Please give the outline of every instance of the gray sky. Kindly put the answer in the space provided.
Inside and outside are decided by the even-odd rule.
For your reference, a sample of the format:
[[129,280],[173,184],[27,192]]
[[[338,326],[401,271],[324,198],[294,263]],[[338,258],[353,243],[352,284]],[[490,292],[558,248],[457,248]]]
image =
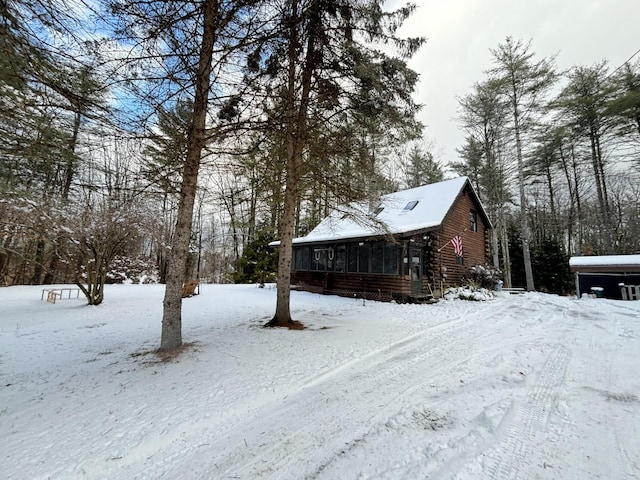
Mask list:
[[[486,78],[484,73],[491,65],[490,48],[495,48],[509,36],[526,43],[531,39],[531,50],[537,60],[557,54],[557,67],[562,70],[579,65],[590,66],[604,59],[608,60],[610,71],[618,67],[640,49],[640,0],[411,0],[419,6],[400,32],[402,36],[427,36],[427,42],[411,61],[410,66],[421,74],[417,92],[417,101],[425,106],[418,117],[426,126],[425,137],[435,142],[435,156],[445,164],[457,159],[456,149],[462,145],[464,137],[456,124],[457,98],[471,92],[473,84]],[[405,0],[390,0],[385,7],[392,9],[404,4]],[[633,60],[640,60],[640,53]]]

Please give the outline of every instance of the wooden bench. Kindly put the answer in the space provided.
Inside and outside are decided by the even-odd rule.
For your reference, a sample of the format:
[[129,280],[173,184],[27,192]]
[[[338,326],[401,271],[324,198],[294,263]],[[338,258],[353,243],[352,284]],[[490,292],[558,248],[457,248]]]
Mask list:
[[526,293],[526,292],[525,288],[521,287],[510,287],[506,288],[503,288],[500,290],[511,294],[522,294]]
[[[197,280],[190,280],[184,283],[182,291],[182,298],[194,296],[199,294],[199,279],[195,279]],[[197,292],[196,294],[196,290],[197,288]]]

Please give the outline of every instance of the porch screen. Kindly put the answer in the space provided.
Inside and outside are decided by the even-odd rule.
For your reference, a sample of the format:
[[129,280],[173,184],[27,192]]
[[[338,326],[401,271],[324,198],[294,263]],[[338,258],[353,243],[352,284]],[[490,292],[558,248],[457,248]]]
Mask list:
[[347,246],[347,271],[354,273],[367,273],[397,275],[398,271],[398,245],[386,242],[373,242],[375,243],[351,244]]
[[371,271],[373,273],[384,273],[384,260],[385,244],[382,242],[378,242],[372,245]]
[[398,245],[391,243],[386,243],[384,247],[384,273],[394,275],[398,273]]
[[293,270],[309,270],[309,247],[299,247],[294,249],[294,253]]

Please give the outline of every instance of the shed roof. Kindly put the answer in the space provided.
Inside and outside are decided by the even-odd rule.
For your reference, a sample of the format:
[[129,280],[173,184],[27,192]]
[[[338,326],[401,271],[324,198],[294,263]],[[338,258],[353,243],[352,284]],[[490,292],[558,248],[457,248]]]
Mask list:
[[299,244],[362,238],[392,234],[402,234],[423,231],[440,226],[456,200],[467,185],[472,191],[484,220],[490,225],[488,218],[466,176],[384,195],[380,199],[379,207],[371,212],[368,203],[353,203],[345,208],[335,210],[307,235],[293,240],[293,244]]
[[569,263],[571,271],[576,272],[609,272],[613,273],[632,272],[640,272],[640,255],[616,255],[594,256],[578,256],[570,258]]

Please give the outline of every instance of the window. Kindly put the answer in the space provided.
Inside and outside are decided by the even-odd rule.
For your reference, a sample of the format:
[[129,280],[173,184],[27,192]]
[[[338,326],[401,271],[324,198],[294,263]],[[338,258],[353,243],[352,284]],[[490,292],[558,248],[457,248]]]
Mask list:
[[380,206],[376,208],[373,213],[373,216],[376,216],[380,214],[384,209],[384,207],[382,206]]
[[398,272],[398,248],[396,244],[390,243],[386,243],[384,246],[384,273],[387,274],[396,275]]
[[315,271],[327,271],[327,248],[314,248],[312,252],[311,265],[310,270]]
[[347,271],[354,273],[370,273],[370,267],[369,263],[371,255],[371,244],[363,242],[356,244],[349,244],[347,248]]
[[407,203],[407,204],[403,209],[403,211],[409,211],[414,209],[415,207],[419,202],[418,200],[414,200]]
[[477,231],[477,215],[475,211],[471,209],[469,217],[470,221],[470,225],[469,227],[470,231]]
[[396,275],[398,274],[398,246],[394,243],[379,241],[381,242],[367,242],[355,243],[337,247],[336,254],[336,271],[344,271],[345,257],[346,255],[346,271],[353,273],[366,273]]

